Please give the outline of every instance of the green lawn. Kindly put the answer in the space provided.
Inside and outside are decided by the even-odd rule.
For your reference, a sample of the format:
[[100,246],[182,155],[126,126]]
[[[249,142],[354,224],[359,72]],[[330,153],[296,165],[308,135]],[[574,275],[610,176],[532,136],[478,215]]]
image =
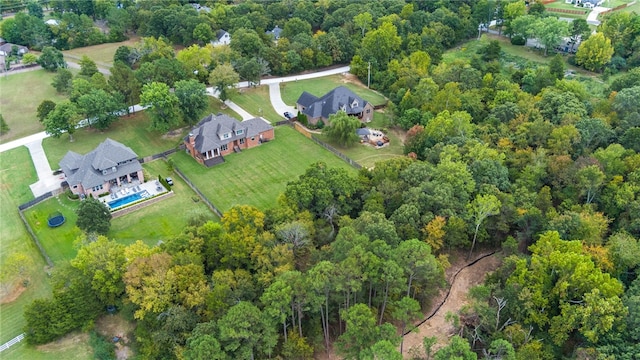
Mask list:
[[[194,202],[195,193],[182,181],[174,175],[175,183],[173,189],[176,195],[164,199],[154,204],[118,218],[111,220],[111,228],[107,236],[124,244],[130,244],[138,240],[142,240],[149,245],[154,245],[159,241],[179,234],[183,229],[194,212],[206,212],[211,215],[211,219],[217,221],[217,217],[200,201]],[[67,261],[75,257],[78,249],[74,246],[74,242],[82,232],[75,226],[77,219],[76,210],[80,200],[69,200],[65,193],[56,197],[49,199],[25,211],[25,216],[48,254],[56,264]],[[142,165],[146,172],[153,180],[159,175],[165,177],[170,175],[166,162],[159,160]],[[66,223],[57,228],[52,229],[47,226],[47,219],[50,214],[57,211],[61,212],[66,218]]]
[[[82,341],[76,342],[71,340],[60,343],[55,342],[44,346],[36,348],[28,345],[24,341],[13,346],[2,353],[2,360],[47,360],[54,359],[77,360],[87,360],[94,359],[93,354],[93,349],[88,345],[88,341]],[[84,340],[84,337],[79,338]]]
[[231,96],[230,100],[238,105],[250,114],[256,116],[261,116],[273,123],[280,121],[285,120],[282,115],[277,114],[271,104],[269,93],[269,87],[265,85],[254,88],[244,88],[240,90],[240,92]]
[[113,67],[113,57],[118,47],[123,46],[136,46],[140,39],[139,37],[133,37],[128,40],[116,43],[108,43],[85,47],[68,50],[62,53],[73,62],[77,62],[85,55],[94,61],[99,67],[108,68]]
[[10,130],[7,134],[0,136],[0,144],[45,130],[36,117],[36,111],[39,104],[44,100],[49,99],[55,102],[60,102],[66,99],[66,96],[59,95],[51,85],[55,73],[51,73],[44,70],[34,70],[0,77],[0,111],[8,125]]
[[261,210],[265,210],[274,206],[278,195],[284,191],[287,183],[294,180],[306,171],[309,165],[321,160],[331,166],[355,170],[341,159],[305,137],[290,127],[282,126],[275,129],[275,140],[254,148],[245,150],[240,153],[234,153],[225,157],[225,163],[209,168],[202,166],[184,152],[175,153],[172,157],[176,165],[207,197],[211,202],[223,212],[236,205],[246,204],[255,206]]
[[[130,147],[140,157],[150,156],[173,148],[182,143],[182,138],[188,131],[190,127],[183,123],[181,128],[172,131],[172,135],[163,134],[156,131],[149,130],[150,120],[145,112],[139,112],[128,117],[124,116],[112,124],[108,130],[101,131],[91,128],[80,129],[74,135],[74,141],[70,142],[67,134],[63,134],[59,139],[51,138],[43,139],[43,146],[47,155],[51,168],[55,169],[59,167],[59,162],[69,150],[82,154],[86,154],[107,138],[118,141]],[[209,97],[209,106],[204,114],[223,112],[233,117],[240,119],[239,115],[230,109],[222,109],[222,103],[213,97]]]
[[375,112],[373,121],[366,125],[370,128],[384,130],[390,141],[388,146],[378,149],[370,146],[359,144],[346,148],[332,143],[323,135],[316,135],[322,140],[330,144],[344,154],[364,167],[369,168],[373,167],[376,162],[400,156],[403,156],[403,141],[396,133],[389,131],[385,114],[380,112]]
[[[28,151],[24,146],[0,154],[0,215],[0,264],[4,264],[9,256],[16,253],[22,253],[32,260],[33,265],[30,270],[30,283],[24,292],[14,301],[0,305],[0,343],[4,343],[23,332],[25,322],[23,316],[23,307],[33,299],[48,296],[50,291],[50,286],[44,270],[45,262],[27,232],[18,215],[17,205],[34,198],[28,186],[37,180],[35,170],[31,162]],[[5,271],[0,265],[0,271]],[[4,359],[5,352],[1,355]]]
[[380,94],[348,80],[342,75],[334,75],[325,77],[284,83],[280,84],[283,101],[287,104],[294,106],[297,100],[304,90],[318,97],[323,95],[340,85],[347,87],[359,96],[376,106],[386,104],[386,99]]

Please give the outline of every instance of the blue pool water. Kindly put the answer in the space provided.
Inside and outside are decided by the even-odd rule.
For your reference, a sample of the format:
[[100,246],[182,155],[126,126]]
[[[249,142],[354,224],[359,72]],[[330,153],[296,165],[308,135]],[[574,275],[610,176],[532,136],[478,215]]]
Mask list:
[[109,207],[112,209],[120,207],[128,204],[135,201],[139,200],[143,198],[140,193],[134,193],[115,200],[108,203]]

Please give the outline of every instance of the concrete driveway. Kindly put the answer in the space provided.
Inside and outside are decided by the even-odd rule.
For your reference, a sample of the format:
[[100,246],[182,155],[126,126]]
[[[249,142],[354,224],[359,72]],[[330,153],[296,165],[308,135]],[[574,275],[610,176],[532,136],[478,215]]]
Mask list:
[[273,83],[268,85],[269,87],[269,91],[270,99],[272,106],[278,114],[278,115],[282,116],[284,121],[284,112],[290,112],[295,117],[297,113],[297,109],[293,106],[289,106],[283,102],[281,95],[280,88],[280,83]]
[[25,144],[29,151],[39,179],[36,183],[30,185],[30,189],[36,198],[48,192],[59,189],[61,182],[65,180],[64,175],[53,175],[53,171],[50,167],[47,157],[42,146],[42,139]]

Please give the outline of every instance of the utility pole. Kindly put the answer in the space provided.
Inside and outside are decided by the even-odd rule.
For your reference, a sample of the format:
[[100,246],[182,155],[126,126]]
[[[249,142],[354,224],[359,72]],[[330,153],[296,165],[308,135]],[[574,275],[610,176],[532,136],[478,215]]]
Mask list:
[[367,87],[370,88],[370,81],[371,69],[371,65],[369,60],[368,65],[368,78]]

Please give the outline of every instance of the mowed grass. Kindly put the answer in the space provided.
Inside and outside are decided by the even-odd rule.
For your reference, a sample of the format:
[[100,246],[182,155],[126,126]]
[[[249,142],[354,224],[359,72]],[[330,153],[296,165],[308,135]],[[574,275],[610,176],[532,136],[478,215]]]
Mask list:
[[364,167],[369,168],[374,167],[376,162],[391,159],[391,158],[403,156],[403,141],[396,133],[389,131],[385,114],[381,112],[375,112],[373,121],[367,124],[367,127],[380,130],[385,128],[385,135],[389,137],[390,141],[388,146],[378,149],[371,146],[360,144],[356,144],[350,147],[345,147],[332,143],[325,135],[317,135],[318,138],[330,144],[339,151]]
[[[44,270],[45,263],[33,241],[28,234],[19,217],[17,206],[34,198],[28,186],[37,180],[36,173],[29,156],[28,150],[23,146],[0,154],[0,264],[4,265],[7,258],[14,254],[23,254],[27,256],[32,264],[29,268],[30,279],[25,291],[15,300],[11,302],[0,304],[0,343],[4,343],[23,332],[25,321],[23,315],[23,307],[34,299],[49,296],[51,288]],[[0,271],[7,271],[1,265]],[[1,358],[5,358],[5,351]]]
[[290,127],[282,126],[275,129],[275,140],[265,143],[260,146],[237,153],[225,156],[225,163],[209,168],[202,166],[187,154],[182,151],[172,155],[175,164],[205,195],[214,205],[224,212],[236,205],[251,205],[263,210],[274,207],[278,195],[284,192],[287,183],[295,180],[306,171],[310,165],[318,161],[324,161],[328,166],[345,168],[354,173],[355,169],[333,154],[302,135]]
[[0,110],[10,129],[8,133],[0,136],[0,144],[45,130],[36,115],[38,105],[44,100],[48,99],[57,103],[66,99],[68,97],[58,94],[51,84],[55,74],[44,70],[35,70],[0,77]]
[[[191,216],[198,213],[206,213],[214,221],[219,220],[182,180],[174,176],[174,195],[158,202],[120,217],[111,220],[111,228],[106,237],[127,245],[140,239],[149,245],[155,245],[160,241],[178,235],[184,228]],[[25,216],[39,240],[54,263],[58,265],[74,258],[77,253],[76,239],[82,234],[76,225],[77,219],[76,210],[80,202],[79,200],[69,200],[65,193],[47,200],[27,210]],[[166,162],[161,160],[143,164],[146,173],[151,177],[147,180],[154,181],[158,175],[165,177],[170,175]],[[47,224],[48,215],[59,211],[65,216],[66,221],[61,227],[50,229]]]
[[41,346],[35,347],[28,345],[24,341],[13,346],[2,353],[2,360],[48,360],[53,359],[76,360],[87,360],[94,359],[93,350],[88,343],[88,337],[86,334],[75,333],[71,336],[64,337],[62,341],[57,341]]
[[[175,129],[168,134],[150,130],[151,121],[145,111],[122,117],[116,121],[106,131],[100,131],[93,128],[78,129],[73,135],[74,141],[70,143],[68,134],[64,134],[59,138],[47,138],[43,140],[43,147],[48,158],[51,168],[55,169],[59,167],[59,162],[69,150],[82,154],[88,153],[107,138],[118,141],[129,147],[140,157],[150,156],[179,146],[182,142],[183,137],[192,126],[182,123],[180,128]],[[222,109],[222,102],[212,97],[208,97],[209,105],[202,117],[211,113],[223,112],[233,117],[240,119],[239,115],[229,109]]]
[[63,51],[63,54],[76,62],[85,55],[91,59],[100,67],[109,68],[113,66],[113,60],[116,50],[121,46],[128,46],[133,47],[137,45],[140,40],[140,37],[131,37],[130,39],[122,42],[114,43],[108,43],[74,49]]
[[387,100],[382,95],[363,86],[355,83],[342,75],[334,75],[326,77],[282,83],[280,86],[283,101],[288,105],[295,106],[297,100],[304,90],[318,97],[322,96],[333,89],[338,86],[345,86],[361,97],[375,106],[386,104]]
[[252,88],[242,88],[238,93],[231,96],[230,100],[235,103],[250,114],[257,117],[261,116],[273,123],[280,121],[285,120],[282,115],[277,114],[271,104],[269,93],[269,87],[265,85]]

